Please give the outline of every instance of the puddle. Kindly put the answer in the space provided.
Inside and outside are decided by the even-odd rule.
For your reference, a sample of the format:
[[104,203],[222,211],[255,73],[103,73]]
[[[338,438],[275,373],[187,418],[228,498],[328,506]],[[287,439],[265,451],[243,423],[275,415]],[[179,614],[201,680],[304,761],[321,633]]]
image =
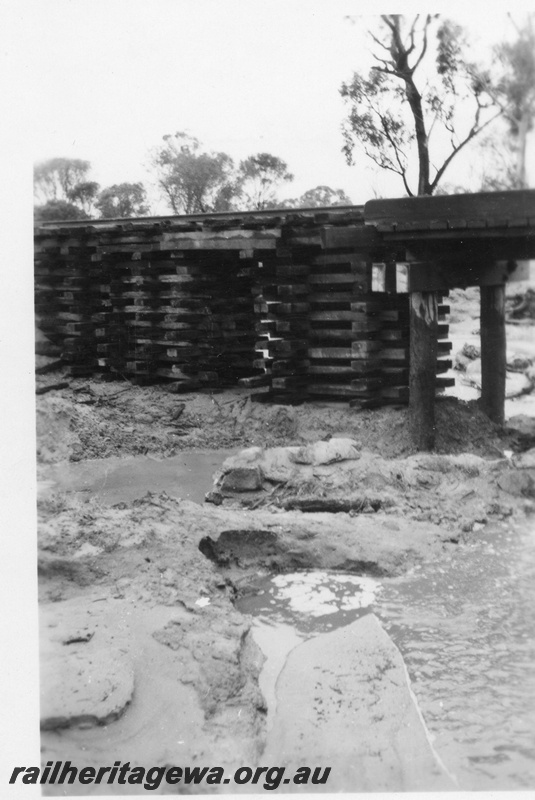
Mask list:
[[103,505],[113,505],[120,502],[129,502],[142,497],[148,492],[160,493],[165,492],[171,497],[203,503],[205,494],[212,489],[212,475],[227,457],[238,452],[234,449],[228,450],[184,452],[176,456],[160,459],[148,456],[111,457],[106,459],[90,460],[79,462],[67,462],[43,467],[40,473],[41,488],[46,492],[55,490],[71,493],[81,499],[97,498]]
[[294,573],[260,578],[255,584],[253,592],[240,597],[236,603],[237,609],[244,613],[251,614],[262,619],[265,624],[291,624],[301,636],[306,637],[326,632],[350,623],[364,614],[369,613],[380,589],[380,583],[372,578],[341,573],[331,573],[327,571],[305,571]]
[[[307,638],[321,635],[350,623],[370,612],[380,587],[378,582],[370,578],[323,571],[306,571],[290,574],[260,577],[255,583],[253,591],[240,597],[235,604],[238,611],[255,616],[252,630],[254,639],[264,654],[265,660],[259,680],[259,684],[267,705],[267,730],[271,730],[277,707],[276,683],[290,652]],[[307,669],[314,666],[307,663]]]
[[416,568],[399,578],[382,578],[380,583],[370,578],[316,571],[258,578],[253,593],[242,596],[236,603],[238,610],[254,615],[253,635],[266,657],[260,684],[268,705],[268,730],[275,715],[277,680],[291,651],[306,640],[329,632],[373,611],[403,656],[415,697],[436,749],[448,770],[456,775],[463,790],[507,790],[532,788],[535,782],[535,550],[535,522],[528,520],[519,524],[510,522],[484,527],[473,534],[472,539],[443,559]]

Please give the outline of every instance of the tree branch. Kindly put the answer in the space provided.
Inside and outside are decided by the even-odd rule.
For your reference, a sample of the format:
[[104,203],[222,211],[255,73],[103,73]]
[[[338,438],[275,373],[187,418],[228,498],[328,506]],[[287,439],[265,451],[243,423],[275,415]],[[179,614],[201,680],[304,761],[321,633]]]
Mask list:
[[390,48],[386,45],[376,36],[371,32],[369,32],[369,34],[374,42],[388,52],[390,52]]
[[431,15],[427,14],[426,20],[423,31],[423,41],[422,48],[420,54],[412,68],[412,73],[417,69],[424,57],[427,51],[428,41],[428,29],[431,22]]
[[[477,135],[502,114],[501,110],[479,127],[476,121],[466,136],[452,151],[436,174],[430,186],[431,193],[433,192],[453,158]],[[476,113],[476,120],[479,116],[479,107]]]

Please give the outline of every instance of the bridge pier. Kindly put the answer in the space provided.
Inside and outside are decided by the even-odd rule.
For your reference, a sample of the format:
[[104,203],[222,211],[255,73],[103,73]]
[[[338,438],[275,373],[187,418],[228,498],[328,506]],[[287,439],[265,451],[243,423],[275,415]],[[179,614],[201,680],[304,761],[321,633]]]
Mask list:
[[506,371],[505,296],[505,285],[480,286],[480,322],[482,383],[481,392],[481,407],[485,414],[495,423],[503,425],[505,420],[504,411]]
[[437,293],[430,291],[416,291],[409,294],[410,310],[410,361],[409,384],[409,424],[412,441],[418,450],[432,450],[435,443],[435,404],[438,316],[438,308]]

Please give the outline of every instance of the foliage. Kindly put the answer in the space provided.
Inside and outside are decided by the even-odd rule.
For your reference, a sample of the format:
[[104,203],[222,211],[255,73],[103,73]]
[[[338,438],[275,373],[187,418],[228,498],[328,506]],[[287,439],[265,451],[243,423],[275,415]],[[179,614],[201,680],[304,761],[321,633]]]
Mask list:
[[500,169],[491,171],[486,177],[487,188],[523,188],[527,186],[526,175],[526,151],[528,134],[533,128],[535,116],[535,41],[534,16],[530,15],[521,27],[516,26],[517,38],[511,42],[505,42],[495,47],[496,66],[500,71],[496,96],[502,106],[508,130],[501,140],[503,155],[500,161]]
[[82,209],[70,202],[63,200],[50,200],[42,205],[35,206],[34,211],[34,218],[35,222],[40,222],[62,220],[69,220],[90,219],[89,215]]
[[352,202],[342,189],[333,189],[329,186],[321,185],[306,191],[299,199],[299,205],[302,207],[313,207],[351,205]]
[[352,205],[352,201],[345,193],[342,189],[332,189],[330,186],[320,185],[305,192],[298,198],[288,199],[280,202],[273,207],[278,208],[287,209],[294,208],[313,208],[336,206]]
[[[353,163],[353,150],[358,146],[381,168],[396,173],[401,177],[407,194],[433,194],[449,165],[456,155],[502,112],[489,90],[489,75],[477,67],[467,56],[467,47],[462,28],[448,20],[440,21],[437,15],[416,16],[410,20],[400,15],[382,15],[378,30],[369,32],[375,48],[373,56],[375,62],[367,76],[355,73],[351,81],[342,85],[340,92],[350,109],[344,127],[344,150],[348,163]],[[439,152],[447,153],[438,161]],[[431,137],[435,150],[431,154]]]
[[292,181],[294,176],[289,172],[286,162],[280,158],[267,153],[259,153],[249,157],[240,163],[241,183],[241,189],[246,208],[253,209],[264,209],[276,206],[276,198],[275,189],[280,183]]
[[135,183],[127,183],[115,184],[104,189],[99,195],[94,205],[99,211],[102,218],[119,218],[143,216],[149,214],[149,208],[147,204],[146,191],[141,182]]
[[68,199],[73,203],[78,205],[91,217],[94,208],[95,202],[99,192],[100,186],[96,181],[84,181],[77,184],[67,192]]
[[527,119],[527,131],[532,130],[535,113],[535,41],[534,16],[528,16],[524,26],[517,29],[518,37],[515,41],[502,43],[495,48],[495,53],[502,71],[499,89],[504,99],[504,114],[509,126],[510,131],[514,136],[518,136],[523,119]]
[[34,168],[34,189],[36,198],[46,201],[53,200],[69,200],[69,193],[73,191],[76,185],[84,181],[90,168],[90,162],[80,159],[74,159],[57,157],[36,164]]
[[199,141],[184,132],[163,136],[164,144],[155,149],[152,155],[152,165],[156,171],[159,187],[174,213],[198,213],[230,210],[234,199],[239,195],[239,182],[236,177],[232,158],[224,153],[210,153],[203,150]]

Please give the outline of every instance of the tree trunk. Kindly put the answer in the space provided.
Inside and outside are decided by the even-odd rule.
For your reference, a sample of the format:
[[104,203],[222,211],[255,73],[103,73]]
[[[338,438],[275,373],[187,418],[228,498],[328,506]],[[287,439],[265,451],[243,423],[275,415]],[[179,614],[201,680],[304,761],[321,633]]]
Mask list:
[[405,79],[407,100],[410,106],[414,121],[419,163],[418,195],[426,195],[430,194],[430,172],[428,142],[425,126],[422,106],[421,97],[411,77]]

